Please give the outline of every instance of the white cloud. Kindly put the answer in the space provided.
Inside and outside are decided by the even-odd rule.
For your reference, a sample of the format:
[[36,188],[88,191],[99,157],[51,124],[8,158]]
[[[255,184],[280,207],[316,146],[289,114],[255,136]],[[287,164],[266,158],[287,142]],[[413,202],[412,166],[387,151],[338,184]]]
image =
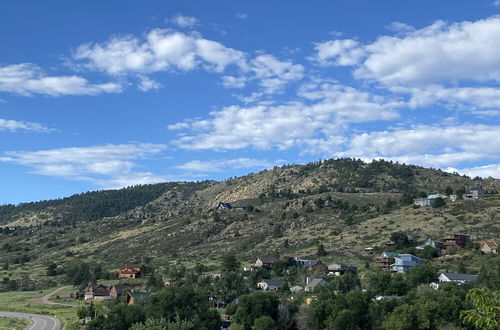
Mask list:
[[179,123],[172,124],[167,126],[167,129],[170,130],[179,130],[186,129],[190,127],[189,123],[183,122],[177,122]]
[[488,178],[486,177],[500,178],[500,164],[491,164],[489,165],[481,166],[465,168],[461,169],[453,168],[447,168],[446,171],[451,172],[456,172],[460,174],[464,174],[473,177],[480,176],[478,177]]
[[186,16],[184,16],[180,14],[176,14],[171,18],[167,21],[169,22],[183,28],[191,28],[199,24],[199,20],[194,17]]
[[5,119],[0,119],[0,132],[3,131],[15,132],[20,131],[33,132],[46,133],[51,132],[54,130],[41,124],[32,122],[20,121]]
[[248,15],[244,13],[239,13],[239,11],[236,15],[237,18],[241,19],[245,19],[249,16]]
[[[415,108],[434,104],[439,102],[455,108],[465,107],[470,110],[483,109],[500,109],[500,88],[488,87],[454,87],[448,88],[438,85],[433,85],[422,88],[413,88],[397,87],[391,88],[391,91],[406,93],[410,95],[409,105]],[[474,111],[475,113],[480,114],[485,111]]]
[[359,62],[366,52],[357,41],[350,39],[342,39],[340,40],[333,40],[321,43],[316,43],[315,48],[317,53],[311,59],[317,62],[321,65],[351,66],[359,63]]
[[265,160],[254,159],[248,158],[239,158],[235,159],[221,159],[205,161],[199,160],[194,160],[178,166],[176,168],[187,171],[192,172],[201,172],[205,173],[210,172],[222,172],[229,169],[237,169],[260,168],[267,168],[272,167],[275,163]]
[[213,71],[220,72],[230,65],[235,65],[245,69],[245,53],[229,48],[217,42],[205,39],[195,35],[190,35],[170,30],[155,29],[148,32],[144,41],[132,36],[116,36],[104,43],[84,44],[78,47],[74,55],[74,59],[87,61],[86,66],[113,75],[136,74],[144,74],[170,70],[191,71],[200,67]]
[[258,56],[251,61],[251,69],[255,74],[255,78],[259,79],[264,92],[271,94],[281,90],[288,82],[299,80],[303,78],[304,69],[302,65],[296,64],[290,61],[281,61],[269,54],[264,54]]
[[405,163],[416,164],[429,167],[446,168],[477,161],[498,159],[500,152],[500,145],[497,141],[500,134],[500,126],[476,125],[464,125],[451,126],[431,126],[425,125],[417,126],[411,129],[402,129],[390,131],[373,132],[352,136],[344,151],[337,155],[342,156],[357,157],[365,159],[372,159],[381,158],[390,159]]
[[395,32],[403,32],[403,33],[415,31],[415,27],[401,22],[399,22],[395,21],[397,22],[392,22],[387,28],[392,31]]
[[356,71],[356,77],[374,79],[388,86],[401,85],[421,85],[437,83],[467,81],[485,82],[490,81],[500,81],[500,61],[498,55],[500,51],[500,24],[500,17],[496,16],[472,22],[466,21],[459,23],[447,24],[440,20],[427,27],[407,33],[403,37],[391,36],[383,36],[371,44],[363,45],[367,55],[363,63]]
[[127,185],[157,182],[163,179],[151,173],[134,171],[137,166],[136,161],[161,152],[167,147],[157,144],[138,143],[115,145],[111,144],[99,146],[65,148],[36,151],[12,151],[6,152],[0,157],[0,161],[18,164],[29,167],[37,174],[63,178],[65,179],[89,181],[100,185],[109,187],[118,182],[127,182]]
[[139,82],[138,89],[144,92],[151,90],[158,89],[162,87],[162,85],[156,81],[153,80],[147,77],[141,77],[139,80]]
[[358,123],[381,120],[392,120],[398,117],[396,109],[397,103],[388,102],[381,98],[345,86],[325,84],[321,88],[324,95],[308,95],[318,86],[312,85],[303,88],[303,95],[317,102],[310,104],[303,102],[298,102],[281,105],[263,105],[246,107],[234,106],[226,107],[221,110],[211,112],[209,118],[182,123],[189,125],[192,134],[182,136],[175,141],[177,145],[183,148],[195,150],[206,149],[237,149],[251,147],[258,149],[268,149],[274,147],[281,149],[286,149],[297,146],[323,146],[340,143],[344,139],[341,135],[348,123]]
[[222,83],[225,88],[241,88],[245,87],[247,80],[247,78],[243,76],[244,77],[224,76],[222,78]]
[[25,63],[0,67],[0,92],[7,92],[27,96],[34,94],[41,94],[51,96],[76,95],[95,95],[103,93],[116,93],[121,92],[122,88],[118,83],[91,84],[85,79],[78,76],[48,76],[42,72],[40,68],[33,64]]

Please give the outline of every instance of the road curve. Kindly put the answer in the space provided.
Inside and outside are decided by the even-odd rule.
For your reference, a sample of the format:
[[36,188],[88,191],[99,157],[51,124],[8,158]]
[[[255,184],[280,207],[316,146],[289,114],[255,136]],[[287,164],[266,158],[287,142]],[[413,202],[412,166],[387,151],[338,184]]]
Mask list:
[[57,318],[48,316],[33,314],[14,312],[0,312],[0,316],[11,317],[24,318],[32,321],[32,324],[26,329],[31,330],[61,330],[61,323]]

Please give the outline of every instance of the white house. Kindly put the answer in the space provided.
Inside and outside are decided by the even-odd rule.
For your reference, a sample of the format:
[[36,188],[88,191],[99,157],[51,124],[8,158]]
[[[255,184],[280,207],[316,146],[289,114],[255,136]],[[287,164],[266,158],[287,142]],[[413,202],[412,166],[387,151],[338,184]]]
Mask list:
[[257,288],[258,288],[264,291],[276,291],[284,286],[284,284],[282,281],[278,280],[266,279],[264,279],[258,283],[257,284]]
[[439,282],[452,282],[456,283],[461,284],[475,280],[477,276],[473,275],[466,274],[452,273],[441,273],[438,278]]

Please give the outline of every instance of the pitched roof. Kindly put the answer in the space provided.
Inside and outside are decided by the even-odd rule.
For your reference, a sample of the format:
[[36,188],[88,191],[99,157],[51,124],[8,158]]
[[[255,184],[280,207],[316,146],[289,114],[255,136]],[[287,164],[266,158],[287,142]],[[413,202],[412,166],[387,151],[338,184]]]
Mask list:
[[397,257],[401,254],[397,252],[384,252],[381,254],[387,256],[385,257],[393,258]]
[[500,244],[500,240],[496,240],[496,239],[494,240],[488,240],[483,242],[483,244],[485,244],[489,246],[489,247],[493,249],[498,248],[498,247]]
[[322,262],[318,259],[298,259],[300,260],[296,260],[303,266],[309,268],[314,266]]
[[474,275],[465,274],[455,273],[442,273],[442,275],[446,276],[449,280],[454,281],[474,281],[476,278],[476,276]]
[[326,284],[326,281],[320,278],[313,278],[306,286],[306,288],[314,288],[320,284]]
[[279,280],[269,279],[262,279],[262,281],[258,283],[260,283],[264,282],[265,283],[269,286],[283,287],[282,286],[284,285],[283,281]]
[[261,260],[262,262],[266,264],[271,263],[275,263],[276,261],[276,259],[272,257],[266,256],[258,256],[257,258]]
[[132,291],[128,292],[128,294],[135,299],[133,300],[142,301],[143,301],[151,295],[149,292],[140,292]]

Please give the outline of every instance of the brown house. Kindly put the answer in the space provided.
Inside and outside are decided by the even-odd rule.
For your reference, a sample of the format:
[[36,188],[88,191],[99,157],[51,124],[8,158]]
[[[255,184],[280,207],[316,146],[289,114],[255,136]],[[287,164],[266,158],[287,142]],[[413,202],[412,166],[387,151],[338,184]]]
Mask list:
[[481,252],[488,254],[492,253],[494,254],[498,254],[498,248],[500,244],[500,240],[496,239],[494,240],[488,240],[481,243],[481,247],[480,248]]
[[94,285],[89,285],[84,291],[84,300],[104,300],[111,299],[109,289],[107,286],[96,284],[92,284]]
[[394,258],[399,256],[399,253],[397,252],[383,252],[380,256],[376,258],[376,261],[380,268],[390,268],[390,266],[393,262],[394,264]]
[[273,266],[276,261],[276,259],[272,257],[266,256],[258,256],[254,264],[254,267],[257,268],[263,267],[268,269],[272,269]]
[[118,284],[111,286],[109,290],[109,293],[112,298],[117,299],[121,297],[124,290],[139,290],[143,288],[145,286],[138,284],[139,285],[123,284]]
[[141,276],[141,270],[142,266],[140,265],[124,265],[119,269],[118,278],[140,278]]
[[296,259],[297,264],[312,271],[318,271],[326,274],[328,271],[328,266],[325,265],[321,260],[317,259]]
[[444,250],[452,250],[457,249],[464,248],[468,239],[469,239],[469,235],[459,234],[453,234],[443,239],[444,245]]

